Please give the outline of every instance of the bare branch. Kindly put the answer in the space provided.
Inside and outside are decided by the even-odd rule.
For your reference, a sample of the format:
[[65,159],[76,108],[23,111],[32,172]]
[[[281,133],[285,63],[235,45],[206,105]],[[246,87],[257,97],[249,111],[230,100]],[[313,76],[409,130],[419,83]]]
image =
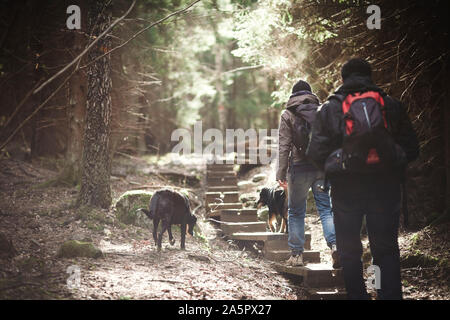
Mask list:
[[35,90],[34,89],[33,94],[37,93],[41,90],[47,85],[58,77],[81,59],[99,40],[103,37],[116,25],[121,21],[130,13],[134,6],[136,2],[136,0],[134,0],[130,7],[129,8],[125,13],[124,15],[117,19],[92,42],[73,60],[68,64],[40,86]]
[[227,71],[224,72],[224,74],[237,72],[240,71],[244,71],[248,70],[257,69],[265,67],[265,65],[256,65],[254,66],[246,66],[237,68]]
[[174,12],[163,18],[157,21],[142,29],[135,34],[130,38],[121,44],[115,47],[102,55],[99,56],[93,60],[82,66],[81,69],[85,68],[93,63],[94,63],[105,56],[110,54],[115,51],[123,47],[141,34],[147,30],[163,22],[173,16],[182,13],[186,11],[197,3],[201,1],[202,0],[196,0],[184,8]]
[[48,96],[46,100],[39,105],[19,126],[15,129],[2,145],[0,145],[0,150],[4,148],[11,140],[24,125],[43,107],[48,103],[48,101],[52,99],[67,82],[72,76],[74,73],[78,71],[78,65],[71,73],[62,83],[53,93]]

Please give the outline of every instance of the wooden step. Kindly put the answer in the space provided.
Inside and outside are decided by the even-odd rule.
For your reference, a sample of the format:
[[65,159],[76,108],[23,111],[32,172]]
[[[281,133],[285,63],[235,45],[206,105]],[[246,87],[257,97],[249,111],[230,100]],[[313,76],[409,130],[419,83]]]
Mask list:
[[207,171],[216,171],[220,172],[229,171],[233,171],[234,165],[235,164],[219,164],[216,163],[212,164],[207,164],[206,169],[207,167]]
[[210,203],[214,203],[219,202],[221,201],[217,199],[221,199],[223,202],[228,203],[232,202],[236,203],[239,202],[239,193],[237,192],[206,192],[205,195],[207,204]]
[[237,186],[237,177],[219,177],[215,178],[207,178],[206,182],[208,186]]
[[[290,250],[288,244],[288,237],[286,233],[286,238],[284,239],[271,239],[265,242],[265,244],[264,249],[268,251],[281,250]],[[309,233],[305,233],[305,238],[304,249],[307,250],[311,250],[311,234]]]
[[224,222],[220,224],[220,228],[221,228],[224,234],[229,235],[239,232],[262,232],[266,231],[266,223],[262,222]]
[[347,299],[347,295],[345,289],[341,287],[335,287],[331,288],[307,288],[307,294],[309,299],[312,300],[343,300]]
[[[283,261],[287,260],[290,256],[292,251],[288,250],[264,250],[264,257],[269,260],[274,261]],[[320,263],[320,251],[311,251],[307,250],[303,252],[303,257],[304,261],[311,263]]]
[[275,270],[281,273],[284,273],[301,276],[303,277],[303,285],[313,288],[343,286],[343,278],[342,271],[333,269],[331,266],[323,264],[318,264],[310,263],[304,266],[300,267],[296,267],[288,266],[281,264],[274,264]]
[[221,210],[220,213],[220,217],[221,221],[226,222],[258,222],[257,214],[257,210],[255,209],[230,209],[226,210]]
[[235,186],[208,186],[207,191],[208,192],[238,192],[238,188],[237,185]]
[[208,169],[206,176],[208,178],[228,177],[232,177],[236,176],[236,173],[233,171],[209,171]]
[[263,242],[270,240],[282,240],[287,242],[287,234],[282,233],[264,232],[255,232],[253,233],[243,232],[241,233],[235,233],[230,237],[234,240],[247,241],[265,241]]
[[236,203],[211,203],[207,206],[209,207],[211,211],[217,211],[228,209],[242,209],[242,203],[238,202]]
[[236,164],[241,165],[261,165],[263,164],[259,158],[259,156],[257,156],[255,161],[247,156],[246,157],[240,158],[236,157],[235,162]]

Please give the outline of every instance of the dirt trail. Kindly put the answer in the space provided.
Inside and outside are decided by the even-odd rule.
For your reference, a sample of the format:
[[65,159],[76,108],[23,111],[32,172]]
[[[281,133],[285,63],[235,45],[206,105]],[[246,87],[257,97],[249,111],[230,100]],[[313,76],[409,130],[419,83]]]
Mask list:
[[[255,255],[217,237],[211,224],[199,222],[204,237],[187,237],[187,252],[179,249],[179,232],[173,230],[177,243],[170,247],[166,236],[161,253],[157,253],[149,230],[134,226],[125,226],[117,222],[111,211],[105,210],[97,212],[96,216],[88,218],[70,206],[76,199],[77,189],[64,186],[46,187],[43,183],[56,176],[56,172],[39,165],[10,160],[2,160],[0,164],[0,229],[12,242],[18,254],[12,258],[0,257],[0,298],[5,299],[303,299],[303,290],[271,269],[270,264]],[[150,174],[155,171],[145,161],[134,159],[132,164],[125,162],[116,165],[114,172],[122,172],[112,183],[114,197],[138,185],[158,186],[170,183],[161,176]],[[99,259],[81,258],[64,259],[55,257],[59,246],[68,239],[89,239],[104,252],[104,257]],[[66,283],[68,277],[67,268],[73,265],[80,267],[81,280],[79,289],[68,289]],[[202,191],[200,186],[194,192],[200,195]]]
[[[187,252],[179,249],[179,231],[174,230],[176,245],[170,246],[166,235],[161,253],[157,253],[149,229],[118,223],[112,210],[98,210],[91,214],[72,208],[78,192],[77,187],[57,186],[47,186],[43,184],[58,175],[54,165],[44,161],[31,164],[10,159],[0,161],[0,231],[13,242],[16,252],[14,257],[0,256],[0,299],[306,299],[305,290],[299,285],[299,281],[285,278],[273,270],[270,263],[252,250],[245,249],[220,238],[210,223],[199,221],[202,236],[188,237],[186,242]],[[401,233],[400,240],[403,260],[411,254],[422,259],[418,262],[412,259],[406,260],[410,265],[402,270],[405,299],[450,299],[448,266],[449,256],[448,224],[438,229],[427,229],[414,233]],[[182,186],[154,172],[158,169],[178,171],[182,169],[195,176],[202,174],[204,170],[198,161],[184,163],[179,168],[160,160],[156,166],[148,159],[133,158],[116,161],[113,168],[112,190],[114,199],[127,190],[145,186],[151,190],[165,185]],[[105,253],[103,258],[96,259],[84,258],[63,259],[56,257],[57,250],[63,242],[70,239],[91,241]],[[312,247],[321,251],[321,260],[325,263],[330,263],[329,251],[323,239],[320,221],[314,209],[310,208],[307,213],[306,224],[312,236]],[[81,280],[79,289],[68,289],[66,282],[69,275],[66,271],[71,264],[80,267]],[[260,172],[268,173],[269,167],[260,167],[249,172],[243,179]],[[203,198],[202,185],[190,189],[199,199]],[[423,267],[419,266],[424,258],[429,265]]]

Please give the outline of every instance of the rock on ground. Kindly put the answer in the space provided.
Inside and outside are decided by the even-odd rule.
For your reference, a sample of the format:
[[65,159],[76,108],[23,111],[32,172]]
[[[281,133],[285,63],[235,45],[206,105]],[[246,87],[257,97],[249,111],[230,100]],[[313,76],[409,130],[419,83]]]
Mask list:
[[263,181],[267,179],[267,175],[263,173],[259,173],[261,174],[256,174],[254,177],[253,175],[252,182],[257,183]]
[[74,240],[70,240],[63,243],[58,252],[57,256],[63,258],[83,257],[94,258],[98,258],[103,255],[102,251],[94,246],[91,242],[85,242]]
[[150,201],[152,196],[153,196],[154,192],[143,190],[134,190],[132,191],[128,191],[122,194],[118,199],[114,205],[117,219],[125,224],[131,225],[135,225],[148,228],[152,224],[150,219],[142,212],[136,210],[140,208],[145,208],[148,210]]

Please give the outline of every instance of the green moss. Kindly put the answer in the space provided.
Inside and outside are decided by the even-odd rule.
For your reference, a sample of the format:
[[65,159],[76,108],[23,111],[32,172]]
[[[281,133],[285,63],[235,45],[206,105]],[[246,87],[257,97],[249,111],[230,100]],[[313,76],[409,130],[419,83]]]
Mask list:
[[419,233],[414,234],[411,238],[411,246],[414,247],[418,244],[418,242],[420,239]]
[[414,250],[416,251],[412,252],[405,256],[401,258],[401,266],[404,267],[418,267],[416,266],[425,267],[430,267],[439,266],[442,262],[446,263],[444,258],[442,261],[435,257],[422,252],[419,250]]
[[131,191],[128,191],[121,195],[117,200],[114,205],[116,212],[116,216],[120,222],[130,225],[130,224],[145,227],[149,227],[151,224],[150,220],[141,212],[135,212],[140,208],[148,208],[150,200],[154,193],[149,191],[143,190],[135,190]]
[[103,231],[104,228],[105,227],[99,224],[97,224],[93,222],[87,222],[86,227],[91,230],[96,231]]
[[102,251],[94,246],[92,243],[73,240],[70,240],[63,243],[58,252],[57,257],[66,258],[80,257],[97,258],[102,257],[103,255]]

